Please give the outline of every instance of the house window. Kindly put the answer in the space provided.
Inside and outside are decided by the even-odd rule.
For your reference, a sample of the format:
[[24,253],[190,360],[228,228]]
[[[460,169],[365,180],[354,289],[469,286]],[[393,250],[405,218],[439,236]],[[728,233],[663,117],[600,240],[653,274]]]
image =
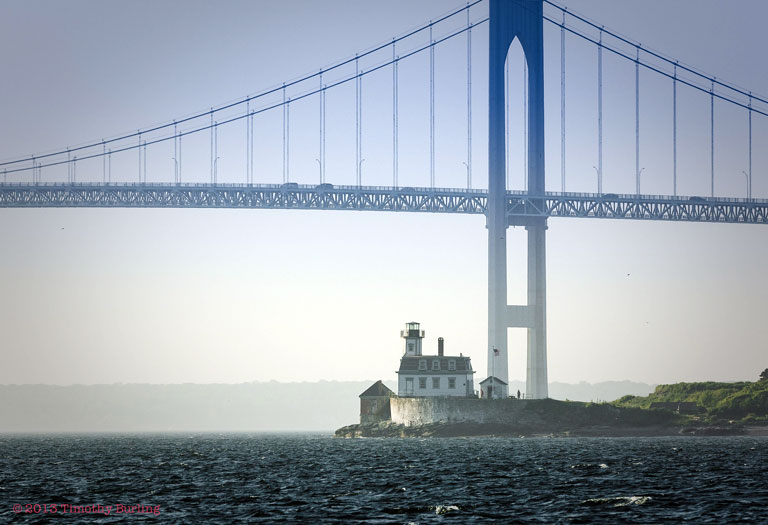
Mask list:
[[451,389],[455,389],[456,387],[456,378],[452,377],[448,378],[448,388]]
[[427,361],[424,359],[420,360],[419,361],[419,370],[427,370]]
[[427,385],[427,378],[425,377],[420,377],[419,380],[419,388],[421,389],[425,389],[427,388],[426,383]]
[[409,354],[413,354],[414,352],[414,343],[408,343],[408,352]]
[[456,361],[452,359],[448,361],[448,370],[456,370]]
[[432,388],[435,389],[439,389],[440,387],[440,378],[438,377],[433,377],[432,380]]
[[440,370],[440,361],[438,360],[433,360],[432,363],[432,370]]

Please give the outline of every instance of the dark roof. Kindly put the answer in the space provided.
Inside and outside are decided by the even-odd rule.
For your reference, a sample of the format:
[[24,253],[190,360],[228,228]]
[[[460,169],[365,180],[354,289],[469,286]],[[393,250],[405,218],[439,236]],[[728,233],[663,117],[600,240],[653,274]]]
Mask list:
[[363,392],[359,397],[390,397],[395,395],[393,391],[383,384],[381,380],[379,380]]
[[505,385],[507,385],[507,383],[500,379],[495,377],[496,376],[490,376],[480,382],[481,385],[493,379],[495,383],[499,383]]
[[[447,372],[453,373],[456,372],[473,373],[470,358],[466,356],[445,356],[424,355],[420,356],[402,356],[398,373],[409,372],[413,372],[423,374],[443,374]],[[440,361],[440,371],[432,370],[432,363],[435,359]],[[427,366],[427,370],[419,370],[419,360],[426,360]],[[456,363],[456,369],[449,371],[447,363],[453,359]]]

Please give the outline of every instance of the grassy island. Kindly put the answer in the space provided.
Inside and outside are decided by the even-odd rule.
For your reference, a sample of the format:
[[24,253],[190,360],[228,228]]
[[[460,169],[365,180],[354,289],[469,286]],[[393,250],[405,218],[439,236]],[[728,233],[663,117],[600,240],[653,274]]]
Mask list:
[[[625,396],[613,402],[593,403],[547,399],[537,400],[470,400],[462,401],[391,398],[393,408],[404,404],[410,407],[409,420],[395,417],[386,420],[346,426],[336,431],[336,437],[448,437],[492,435],[497,436],[642,436],[665,435],[726,435],[753,434],[768,435],[768,368],[756,382],[719,383],[715,382],[683,383],[660,385],[648,396]],[[441,404],[443,411],[436,410]]]
[[768,368],[760,376],[760,380],[753,382],[737,382],[731,383],[709,382],[683,383],[657,386],[654,392],[647,396],[625,396],[611,403],[618,407],[649,409],[661,403],[694,403],[701,409],[697,415],[690,415],[690,419],[712,424],[735,421],[746,424],[757,423],[768,423]]

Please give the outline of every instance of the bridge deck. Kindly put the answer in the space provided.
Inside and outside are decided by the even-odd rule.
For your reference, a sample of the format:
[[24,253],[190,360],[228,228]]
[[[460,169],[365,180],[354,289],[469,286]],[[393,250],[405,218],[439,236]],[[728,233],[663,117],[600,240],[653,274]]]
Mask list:
[[[292,183],[281,185],[257,184],[178,184],[130,183],[40,183],[36,184],[0,184],[0,208],[72,207],[201,208],[243,208],[383,211],[486,214],[488,191],[444,188],[426,188],[363,186],[301,185]],[[569,217],[768,224],[768,200],[723,198],[612,194],[568,193],[547,192],[543,197],[517,191],[507,191],[507,214],[511,223],[522,224],[530,217]]]

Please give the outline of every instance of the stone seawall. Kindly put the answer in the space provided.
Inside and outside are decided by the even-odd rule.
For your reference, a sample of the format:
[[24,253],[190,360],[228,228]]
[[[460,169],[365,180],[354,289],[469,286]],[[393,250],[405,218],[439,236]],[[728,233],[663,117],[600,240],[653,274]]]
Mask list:
[[[391,397],[390,401],[391,421],[351,425],[337,430],[335,436],[340,437],[426,437],[551,435],[574,436],[635,436],[676,435],[681,432],[681,425],[690,423],[689,418],[668,411],[621,407],[613,405],[562,401],[548,399],[538,400],[454,398],[424,397]],[[697,434],[704,431],[693,429],[691,433]]]
[[443,398],[435,397],[394,397],[390,399],[391,413],[391,419],[393,423],[407,426],[426,425],[443,422],[448,423],[468,422],[476,423],[513,424],[520,423],[522,412],[530,401],[514,399],[486,399],[447,397]]

